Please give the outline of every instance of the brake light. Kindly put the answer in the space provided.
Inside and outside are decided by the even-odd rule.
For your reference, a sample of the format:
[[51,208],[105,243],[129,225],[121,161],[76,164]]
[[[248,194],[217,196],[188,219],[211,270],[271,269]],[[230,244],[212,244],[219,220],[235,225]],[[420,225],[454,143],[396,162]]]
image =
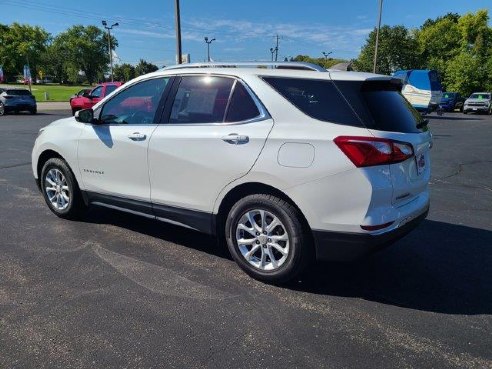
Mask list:
[[398,163],[406,160],[412,157],[414,153],[412,145],[409,143],[402,142],[389,139],[370,137],[348,136],[338,136],[334,141],[337,145],[354,164],[358,167],[364,167]]

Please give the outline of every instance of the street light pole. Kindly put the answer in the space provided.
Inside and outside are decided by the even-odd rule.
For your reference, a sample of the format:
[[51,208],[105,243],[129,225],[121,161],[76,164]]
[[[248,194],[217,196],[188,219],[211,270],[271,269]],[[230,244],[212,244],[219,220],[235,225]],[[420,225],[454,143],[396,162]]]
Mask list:
[[181,35],[180,14],[180,7],[179,0],[175,0],[175,17],[176,39],[177,61],[178,64],[182,64],[182,50]]
[[208,37],[204,37],[204,39],[207,45],[207,61],[210,62],[210,44],[217,39],[213,38],[209,40],[209,38]]
[[376,73],[377,65],[378,46],[379,44],[379,36],[381,25],[382,14],[383,0],[379,0],[379,15],[378,24],[376,32],[376,38],[375,45],[374,60],[373,73]]
[[112,30],[114,26],[115,27],[119,26],[119,23],[117,22],[111,25],[110,27],[108,26],[106,21],[104,20],[103,19],[102,24],[107,31],[108,35],[108,42],[109,52],[110,62],[111,78],[111,82],[115,81],[114,80],[113,65],[112,51],[111,40],[111,28]]
[[270,48],[271,56],[271,60],[273,63],[274,59],[275,50],[274,48]]
[[327,53],[324,51],[321,53],[324,55],[325,59],[326,62],[328,60],[328,56],[333,53],[331,52],[333,51],[331,51]]

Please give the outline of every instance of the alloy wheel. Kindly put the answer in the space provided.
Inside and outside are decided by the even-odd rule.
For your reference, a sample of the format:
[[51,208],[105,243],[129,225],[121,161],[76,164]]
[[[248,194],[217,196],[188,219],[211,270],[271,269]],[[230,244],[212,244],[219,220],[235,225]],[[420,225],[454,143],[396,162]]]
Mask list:
[[67,180],[66,178],[60,170],[55,168],[51,168],[47,173],[45,177],[45,191],[47,198],[51,204],[55,209],[60,211],[65,210],[69,206],[70,200],[70,192]]
[[278,217],[273,213],[263,209],[255,209],[248,211],[241,216],[236,227],[236,239],[237,245],[241,254],[247,262],[256,268],[261,270],[268,271],[276,270],[282,266],[288,258],[289,252],[289,235],[284,225]]

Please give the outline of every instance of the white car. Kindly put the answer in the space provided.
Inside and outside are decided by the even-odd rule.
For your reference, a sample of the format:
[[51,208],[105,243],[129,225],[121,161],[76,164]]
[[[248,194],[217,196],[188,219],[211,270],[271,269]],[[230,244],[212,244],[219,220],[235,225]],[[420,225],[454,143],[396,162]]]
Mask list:
[[327,70],[304,63],[269,63],[239,64],[190,64],[164,69],[130,81],[90,109],[81,111],[74,117],[59,120],[40,130],[32,152],[32,170],[48,206],[60,218],[76,218],[89,205],[99,205],[180,225],[225,239],[234,259],[248,274],[263,281],[282,283],[294,278],[313,260],[348,260],[361,256],[393,242],[414,228],[427,214],[429,206],[430,150],[432,138],[426,124],[400,93],[401,81],[388,76]]

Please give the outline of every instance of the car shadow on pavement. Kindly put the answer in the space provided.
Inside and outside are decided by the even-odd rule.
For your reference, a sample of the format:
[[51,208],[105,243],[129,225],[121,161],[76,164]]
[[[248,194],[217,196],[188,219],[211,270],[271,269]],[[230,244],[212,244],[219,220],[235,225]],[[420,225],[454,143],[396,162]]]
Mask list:
[[387,304],[408,308],[447,314],[462,314],[466,315],[485,314],[492,314],[492,231],[478,229],[436,221],[426,220],[413,232],[391,247],[356,263],[337,264],[320,263],[306,274],[303,279],[291,285],[293,289],[319,294],[356,297]]
[[[299,279],[281,288],[325,295],[362,298],[371,301],[413,309],[449,314],[492,314],[492,231],[479,229],[430,220],[425,220],[416,230],[389,248],[356,262],[346,263],[316,263]],[[99,207],[93,207],[85,217],[85,222],[97,224],[109,224],[143,234],[226,259],[231,259],[226,247],[218,244],[215,238],[181,227]]]
[[149,236],[190,248],[223,258],[231,259],[228,251],[217,242],[216,238],[190,229],[155,220],[123,212],[113,210],[102,207],[92,206],[82,221],[89,223],[100,224],[109,224],[143,234]]

